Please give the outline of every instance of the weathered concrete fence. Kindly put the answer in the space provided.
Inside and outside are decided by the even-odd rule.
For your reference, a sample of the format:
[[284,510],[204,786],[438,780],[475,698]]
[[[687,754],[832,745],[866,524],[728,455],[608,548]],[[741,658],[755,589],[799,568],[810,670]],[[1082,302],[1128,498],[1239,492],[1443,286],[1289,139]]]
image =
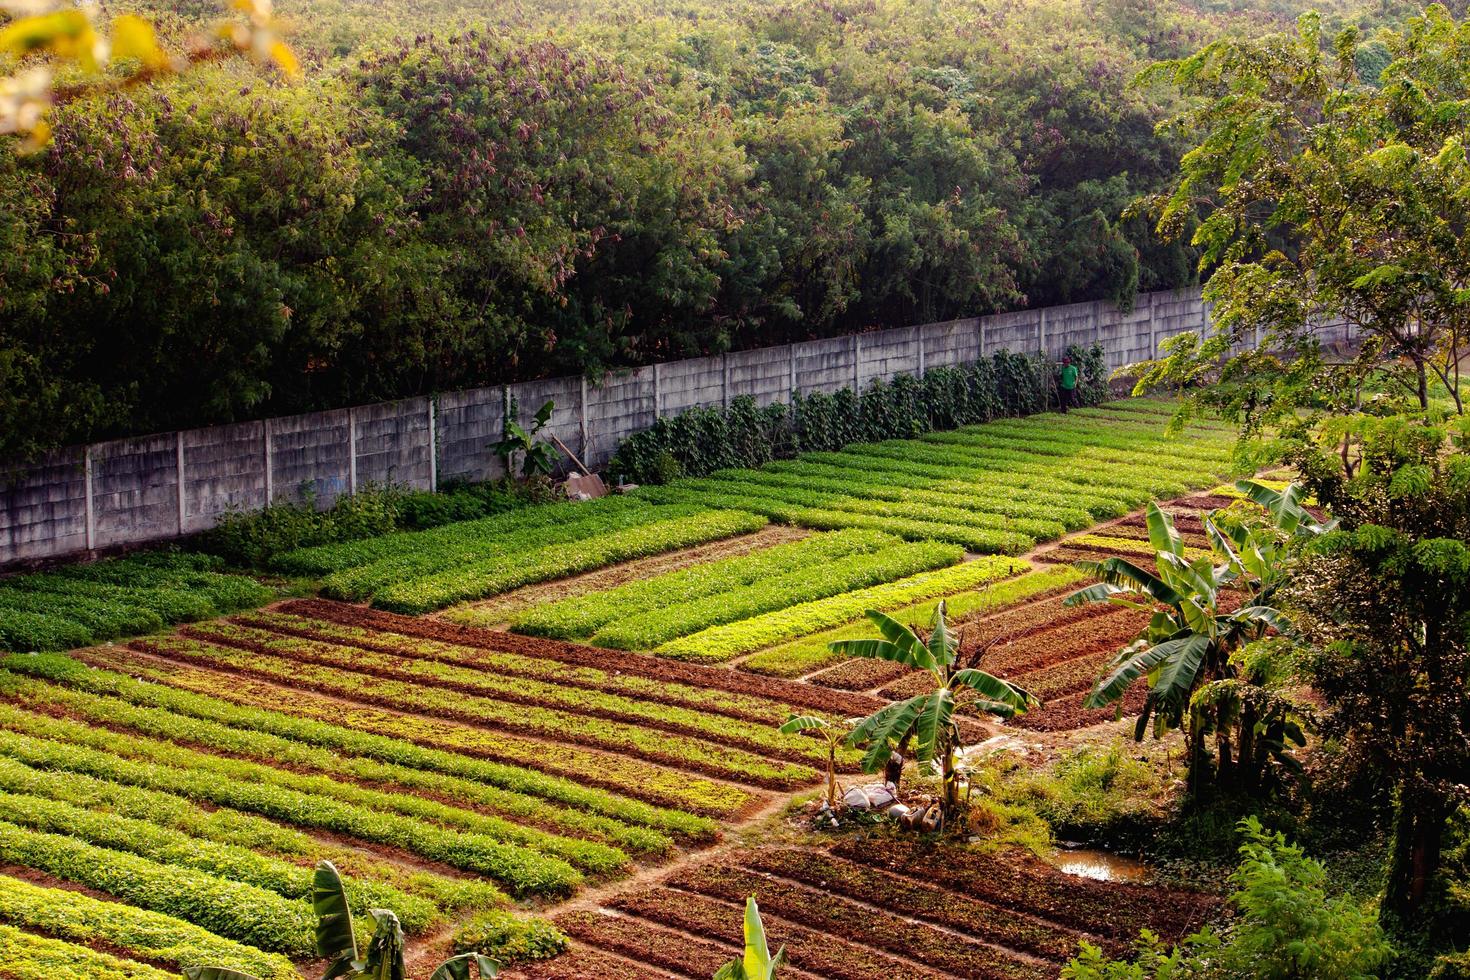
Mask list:
[[1111,369],[1149,356],[1164,338],[1205,325],[1208,311],[1197,294],[1143,293],[1128,314],[1105,303],[1088,303],[915,326],[666,363],[611,375],[598,384],[581,378],[560,378],[452,392],[428,397],[70,447],[24,467],[0,467],[0,564],[166,539],[207,529],[224,513],[313,494],[321,507],[367,483],[394,483],[430,490],[449,480],[486,480],[503,474],[488,445],[499,438],[506,405],[516,403],[523,423],[549,398],[556,403],[549,429],[593,467],[605,464],[622,438],[651,425],[655,418],[751,395],[761,405],[788,400],[790,392],[830,392],[937,366],[972,362],[1001,350],[1060,354],[1069,344],[1102,344]]

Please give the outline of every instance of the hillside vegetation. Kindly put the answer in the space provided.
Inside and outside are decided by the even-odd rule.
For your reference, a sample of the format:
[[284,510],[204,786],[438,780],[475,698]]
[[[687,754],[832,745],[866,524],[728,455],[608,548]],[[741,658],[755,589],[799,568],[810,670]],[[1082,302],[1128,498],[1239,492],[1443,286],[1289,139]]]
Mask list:
[[[24,455],[80,439],[300,411],[471,385],[599,368],[1011,308],[1102,298],[1127,304],[1135,291],[1183,286],[1195,277],[1188,246],[1159,244],[1145,221],[1119,217],[1130,199],[1163,185],[1179,150],[1155,131],[1169,93],[1129,86],[1139,69],[1222,35],[1280,26],[1282,13],[1110,0],[993,3],[801,2],[464,3],[453,0],[367,5],[326,0],[288,0],[280,5],[307,75],[292,85],[238,62],[62,107],[47,152],[0,159],[0,457]],[[174,39],[217,13],[212,2],[149,7]]]

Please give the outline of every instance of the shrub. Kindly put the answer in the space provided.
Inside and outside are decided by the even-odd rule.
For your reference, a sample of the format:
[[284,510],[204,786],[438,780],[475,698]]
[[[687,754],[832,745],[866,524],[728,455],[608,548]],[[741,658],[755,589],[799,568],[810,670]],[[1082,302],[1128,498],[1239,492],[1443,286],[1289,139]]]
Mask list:
[[458,926],[450,940],[455,954],[478,952],[507,965],[516,962],[554,957],[567,949],[567,937],[549,921],[538,917],[523,917],[510,912],[492,909],[477,913]]
[[92,635],[82,624],[60,616],[0,608],[0,648],[19,652],[64,650],[92,643]]

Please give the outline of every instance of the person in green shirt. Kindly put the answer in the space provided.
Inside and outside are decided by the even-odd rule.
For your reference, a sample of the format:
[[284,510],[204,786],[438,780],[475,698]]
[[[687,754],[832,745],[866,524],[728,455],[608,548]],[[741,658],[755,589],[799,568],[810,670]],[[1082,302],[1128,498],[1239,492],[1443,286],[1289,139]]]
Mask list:
[[1078,379],[1078,370],[1069,357],[1064,357],[1060,371],[1059,386],[1059,394],[1060,408],[1063,413],[1067,413],[1076,402],[1076,391]]

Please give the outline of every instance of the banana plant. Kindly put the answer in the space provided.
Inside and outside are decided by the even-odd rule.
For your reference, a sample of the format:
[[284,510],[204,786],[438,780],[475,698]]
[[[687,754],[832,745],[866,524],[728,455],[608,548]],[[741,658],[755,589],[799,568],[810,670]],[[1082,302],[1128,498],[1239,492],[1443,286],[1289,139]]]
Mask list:
[[959,786],[955,756],[961,738],[955,712],[969,708],[1002,717],[1011,717],[1039,703],[1035,697],[1021,688],[978,668],[978,652],[969,664],[960,663],[961,640],[947,627],[944,601],[938,603],[927,637],[875,609],[865,613],[878,629],[882,638],[832,642],[828,648],[845,656],[885,659],[928,674],[934,683],[932,691],[886,706],[859,722],[846,741],[853,747],[867,747],[862,762],[865,773],[883,769],[895,746],[911,738],[917,760],[938,768],[943,788],[943,813],[947,823],[959,808]]
[[[313,910],[317,916],[315,936],[318,955],[329,960],[321,980],[344,978],[351,980],[405,980],[404,936],[399,920],[393,912],[381,909],[368,910],[375,926],[365,956],[360,958],[352,913],[339,872],[330,861],[322,860],[313,875]],[[478,969],[480,978],[496,977],[499,963],[477,952],[454,957],[442,964],[431,974],[431,980],[470,980],[472,965]],[[248,974],[220,967],[186,967],[183,972],[187,980],[259,980]]]
[[826,800],[829,808],[835,808],[838,788],[836,777],[836,752],[849,735],[847,728],[818,716],[791,714],[778,730],[783,734],[793,734],[803,732],[815,732],[823,738],[827,745],[826,776]]
[[[1075,567],[1099,580],[1065,599],[1066,606],[1105,601],[1151,614],[1143,633],[1114,657],[1085,700],[1084,707],[1099,708],[1118,703],[1138,678],[1146,677],[1150,689],[1135,727],[1134,739],[1141,739],[1152,723],[1156,737],[1175,727],[1183,729],[1189,754],[1188,787],[1192,796],[1205,785],[1207,757],[1204,742],[1213,721],[1193,695],[1204,685],[1238,676],[1230,654],[1246,644],[1264,637],[1272,629],[1286,632],[1291,624],[1278,610],[1260,598],[1274,580],[1281,555],[1273,550],[1275,537],[1245,526],[1231,530],[1234,538],[1219,529],[1210,517],[1204,521],[1212,553],[1188,562],[1183,543],[1168,513],[1150,502],[1146,524],[1155,556],[1156,575],[1123,558],[1078,562]],[[1247,592],[1247,602],[1228,613],[1221,604],[1232,587]]]
[[764,928],[754,895],[748,898],[744,921],[744,932],[745,946],[743,956],[725,963],[715,974],[713,980],[774,980],[778,969],[784,965],[787,957],[784,946],[772,955],[769,950]]

